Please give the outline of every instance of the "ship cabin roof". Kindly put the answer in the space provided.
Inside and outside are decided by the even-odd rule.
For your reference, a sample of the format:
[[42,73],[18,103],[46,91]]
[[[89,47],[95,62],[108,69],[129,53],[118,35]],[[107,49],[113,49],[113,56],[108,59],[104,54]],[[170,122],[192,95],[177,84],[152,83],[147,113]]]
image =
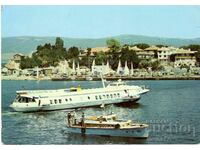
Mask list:
[[85,120],[84,124],[85,124],[86,127],[97,127],[95,128],[101,127],[106,128],[115,127],[113,128],[130,127],[132,125],[132,121],[130,120],[124,121],[126,120],[115,120],[115,119],[113,120],[111,116],[111,118],[109,117],[104,117],[104,116],[99,120]]
[[117,86],[126,85],[126,83],[119,79],[117,82],[113,82],[108,85],[109,86]]
[[97,121],[101,120],[104,121],[112,120],[116,120],[117,116],[114,114],[110,115],[104,116],[93,116],[86,118],[86,120],[90,120]]

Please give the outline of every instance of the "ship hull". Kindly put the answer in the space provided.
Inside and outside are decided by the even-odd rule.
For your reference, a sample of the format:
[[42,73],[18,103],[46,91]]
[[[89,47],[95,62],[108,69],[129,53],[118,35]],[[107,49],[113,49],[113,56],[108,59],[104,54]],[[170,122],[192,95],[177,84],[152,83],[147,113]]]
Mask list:
[[20,112],[36,112],[42,110],[38,107],[16,107],[12,105],[9,106],[15,111]]
[[141,87],[137,86],[119,85],[120,86],[113,85],[115,86],[108,86],[103,88],[83,89],[79,88],[81,87],[75,88],[66,89],[48,90],[37,90],[33,91],[29,90],[21,91],[17,91],[17,97],[14,101],[11,106],[15,111],[25,112],[44,111],[50,111],[68,109],[72,109],[84,107],[99,106],[101,105],[112,104],[131,102],[135,102],[139,100],[140,99],[140,95],[145,93],[149,91],[148,89],[145,89]]
[[124,137],[141,138],[147,138],[149,136],[149,132],[148,128],[129,128],[115,129],[111,128],[113,129],[103,128],[88,128],[72,127],[68,127],[68,132],[73,133],[75,133],[85,135],[94,135],[107,136]]
[[48,111],[53,110],[66,109],[77,108],[84,107],[99,106],[103,104],[103,105],[110,104],[121,103],[128,102],[132,101],[132,102],[136,101],[140,99],[140,96],[136,96],[136,97],[129,99],[117,99],[109,100],[111,99],[107,100],[96,101],[86,102],[79,102],[72,104],[74,103],[70,104],[62,105],[48,106],[41,109],[44,110],[48,110],[46,111],[50,110]]
[[103,105],[112,104],[122,103],[129,102],[135,102],[139,100],[140,98],[140,96],[138,95],[136,96],[135,96],[131,98],[120,99],[106,100],[96,101],[86,102],[82,101],[84,102],[78,102],[69,104],[53,105],[47,105],[39,107],[15,107],[11,105],[10,107],[12,107],[15,111],[22,112],[28,112],[45,111],[53,111],[57,110],[72,109],[80,108],[85,107],[99,106],[103,104]]

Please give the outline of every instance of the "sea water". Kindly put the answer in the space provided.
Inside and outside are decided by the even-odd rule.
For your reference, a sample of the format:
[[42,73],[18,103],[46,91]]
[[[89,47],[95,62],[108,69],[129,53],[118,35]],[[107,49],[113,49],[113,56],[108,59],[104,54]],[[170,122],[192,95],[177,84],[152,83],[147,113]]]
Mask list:
[[122,137],[88,136],[83,136],[79,134],[68,133],[66,125],[66,118],[67,110],[46,112],[30,113],[26,113],[14,112],[9,106],[16,96],[16,91],[25,89],[27,90],[68,88],[79,85],[83,88],[91,88],[102,87],[101,81],[8,81],[2,80],[2,95],[1,99],[2,109],[2,142],[5,144],[132,144],[136,143],[143,144],[174,143],[199,143],[200,139],[200,80],[184,80],[152,81],[127,81],[128,84],[141,85],[145,85],[149,87],[151,91],[146,94],[142,95],[141,99],[136,103],[130,103],[114,105],[107,105],[103,108],[97,107],[81,108],[76,111],[77,115],[81,115],[83,111],[87,117],[87,115],[98,115],[107,114],[112,112],[117,114],[121,119],[130,119],[136,122],[141,122],[149,124],[149,137],[146,139],[137,139]]

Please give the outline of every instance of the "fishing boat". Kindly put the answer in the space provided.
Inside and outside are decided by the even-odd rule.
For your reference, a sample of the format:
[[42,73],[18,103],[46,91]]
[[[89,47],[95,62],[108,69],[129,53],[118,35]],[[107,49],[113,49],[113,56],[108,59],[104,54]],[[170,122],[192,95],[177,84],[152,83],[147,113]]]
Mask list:
[[84,117],[84,115],[83,113],[81,118],[76,118],[76,116],[72,113],[68,113],[67,118],[67,131],[71,133],[76,133],[84,135],[92,135],[111,136],[123,137],[142,138],[147,138],[149,135],[148,125],[147,124],[139,123],[135,123],[130,120],[124,120],[118,119],[116,114],[98,116]]
[[96,106],[104,104],[111,104],[129,102],[134,102],[140,99],[141,95],[149,91],[150,90],[142,86],[130,85],[124,84],[126,83],[120,80],[116,82],[111,83],[106,86],[105,85],[104,80],[102,80],[103,87],[98,88],[82,89],[80,86],[76,87],[72,87],[67,89],[45,90],[27,90],[17,91],[17,96],[10,106],[11,107],[16,111],[24,112],[43,111],[48,111],[66,109],[85,107],[92,106]]

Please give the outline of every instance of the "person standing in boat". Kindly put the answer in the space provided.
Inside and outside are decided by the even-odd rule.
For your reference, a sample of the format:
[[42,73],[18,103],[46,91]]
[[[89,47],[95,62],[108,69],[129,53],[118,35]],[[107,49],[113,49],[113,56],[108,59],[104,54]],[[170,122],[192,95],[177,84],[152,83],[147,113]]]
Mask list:
[[76,118],[76,114],[75,110],[72,114],[72,118],[71,116],[73,123],[71,124],[76,125],[77,123]]
[[69,112],[67,116],[68,122],[68,126],[71,127],[71,113]]
[[84,122],[85,118],[84,116],[84,112],[82,113],[81,122],[81,126],[84,127],[85,126]]
[[85,135],[86,131],[86,127],[84,122],[85,120],[84,112],[83,114],[82,112],[81,123],[81,131],[82,135]]

